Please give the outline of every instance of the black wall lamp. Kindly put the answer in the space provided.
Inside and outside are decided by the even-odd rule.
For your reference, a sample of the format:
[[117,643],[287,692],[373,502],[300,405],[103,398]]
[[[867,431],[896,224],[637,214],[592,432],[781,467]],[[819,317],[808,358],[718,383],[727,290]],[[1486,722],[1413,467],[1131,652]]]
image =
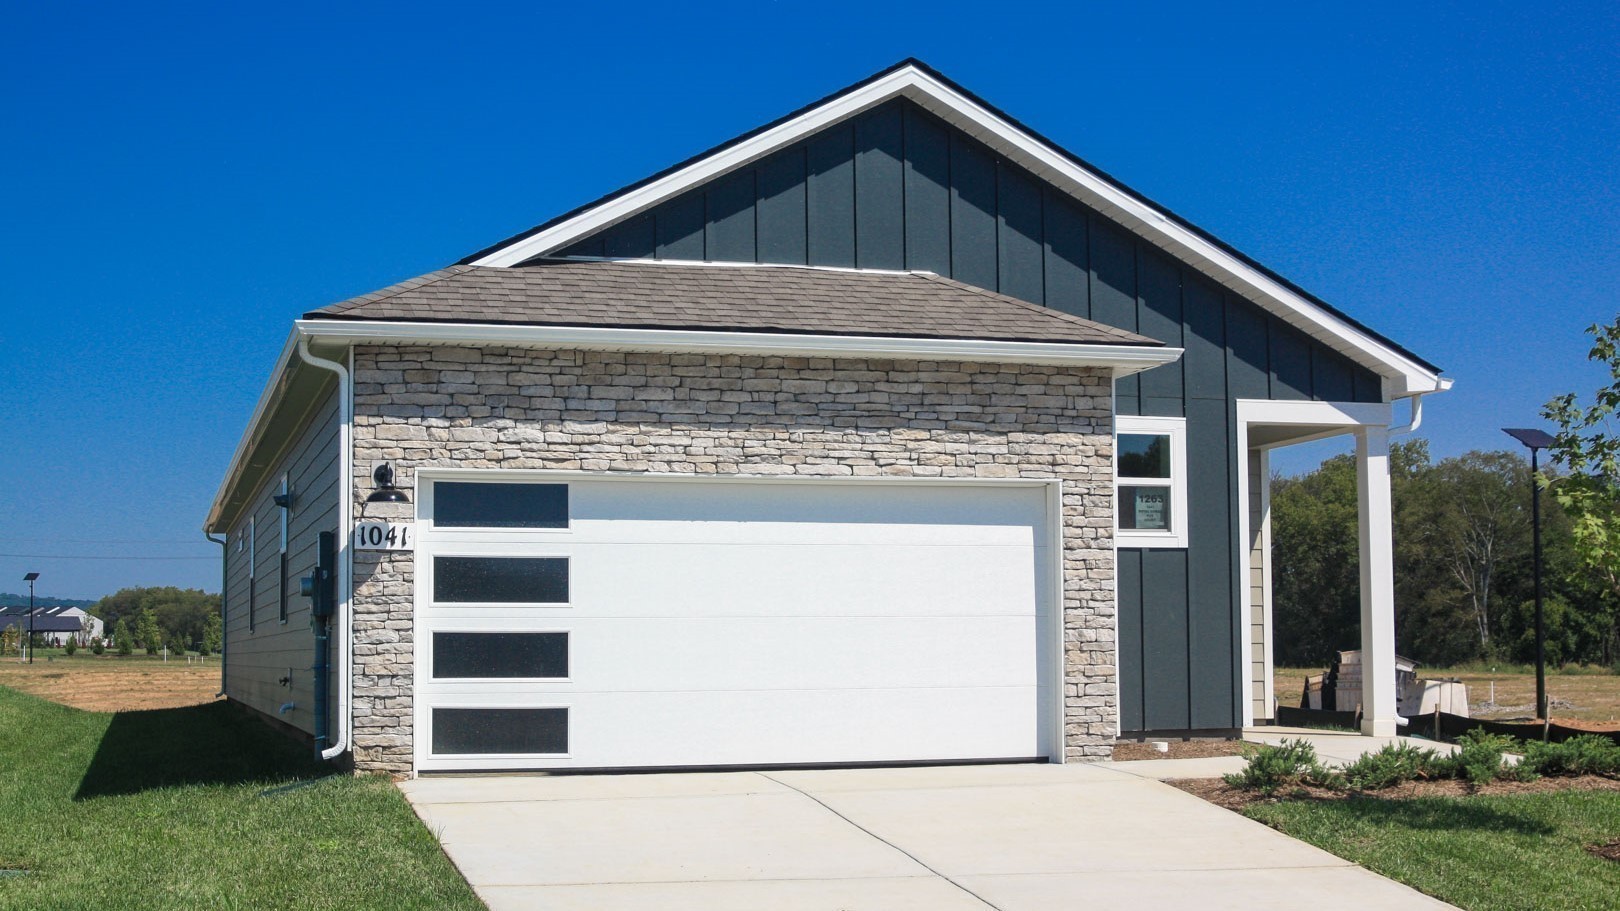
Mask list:
[[406,503],[410,502],[406,493],[394,485],[395,473],[390,463],[385,462],[376,466],[372,474],[373,479],[379,488],[367,497],[366,503]]

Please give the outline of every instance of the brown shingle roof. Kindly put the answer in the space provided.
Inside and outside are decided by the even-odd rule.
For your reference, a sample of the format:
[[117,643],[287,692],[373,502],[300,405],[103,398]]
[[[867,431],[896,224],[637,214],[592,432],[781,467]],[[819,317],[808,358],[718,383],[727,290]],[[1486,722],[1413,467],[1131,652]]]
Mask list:
[[732,266],[690,263],[554,261],[514,268],[453,266],[305,314],[308,319],[458,322],[924,338],[942,338],[1094,344],[1161,346],[1159,341],[931,274],[822,269],[790,266]]

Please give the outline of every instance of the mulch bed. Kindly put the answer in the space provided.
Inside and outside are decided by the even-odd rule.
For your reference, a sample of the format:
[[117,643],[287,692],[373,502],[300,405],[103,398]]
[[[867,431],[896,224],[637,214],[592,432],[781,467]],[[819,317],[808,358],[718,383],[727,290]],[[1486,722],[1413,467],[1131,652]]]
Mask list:
[[[1338,791],[1306,787],[1268,797],[1257,792],[1227,786],[1221,779],[1192,779],[1170,780],[1168,784],[1222,807],[1238,812],[1250,804],[1296,799],[1321,800],[1369,799],[1380,800],[1397,800],[1427,797],[1452,797],[1552,792],[1570,790],[1620,791],[1620,779],[1596,775],[1549,777],[1527,782],[1495,781],[1479,787],[1459,780],[1416,781],[1377,791]],[[1620,851],[1620,840],[1609,846],[1592,849]]]
[[1112,757],[1113,761],[1132,761],[1215,757],[1241,755],[1242,742],[1235,740],[1172,740],[1168,742],[1169,751],[1165,753],[1158,752],[1151,742],[1122,741],[1115,744]]

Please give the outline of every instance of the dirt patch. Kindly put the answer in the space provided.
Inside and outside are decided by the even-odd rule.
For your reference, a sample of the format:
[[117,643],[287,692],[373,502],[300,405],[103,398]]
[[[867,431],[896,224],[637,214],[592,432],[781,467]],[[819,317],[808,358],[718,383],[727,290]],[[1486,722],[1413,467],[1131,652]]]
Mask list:
[[1132,761],[1215,757],[1241,755],[1242,741],[1230,740],[1170,740],[1168,744],[1168,752],[1158,752],[1151,741],[1147,742],[1128,741],[1115,744],[1112,757],[1113,761]]
[[[1560,673],[1549,670],[1547,684],[1554,723],[1596,731],[1620,729],[1620,675],[1578,672]],[[1475,717],[1498,721],[1531,720],[1535,712],[1535,679],[1533,673],[1479,673],[1471,671],[1424,667],[1419,669],[1419,676],[1427,678],[1459,679],[1468,686],[1471,706]],[[1274,673],[1274,692],[1279,705],[1299,706],[1306,675],[1322,673],[1323,669],[1277,668]],[[1494,682],[1495,703],[1489,703]]]
[[58,657],[49,662],[36,661],[33,665],[11,661],[0,663],[0,685],[66,705],[92,711],[124,711],[183,707],[213,701],[220,688],[220,667],[217,658],[188,665],[183,659],[171,658],[168,662],[144,657],[77,656],[71,659]]
[[1170,785],[1220,806],[1239,812],[1249,804],[1276,802],[1293,799],[1324,800],[1368,799],[1375,800],[1399,800],[1426,797],[1454,797],[1524,793],[1540,793],[1573,790],[1586,791],[1620,791],[1620,779],[1594,775],[1547,777],[1528,782],[1497,781],[1478,787],[1461,780],[1417,781],[1378,791],[1337,791],[1303,786],[1289,793],[1268,797],[1254,791],[1230,787],[1220,779],[1186,779],[1167,781]]
[[1586,850],[1590,853],[1598,857],[1612,861],[1620,862],[1620,839],[1615,839],[1605,844],[1588,846]]

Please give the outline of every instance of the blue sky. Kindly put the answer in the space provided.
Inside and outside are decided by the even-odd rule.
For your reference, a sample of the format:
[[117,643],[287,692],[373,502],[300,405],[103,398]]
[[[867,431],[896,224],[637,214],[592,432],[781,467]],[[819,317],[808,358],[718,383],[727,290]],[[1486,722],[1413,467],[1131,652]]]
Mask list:
[[1616,317],[1620,269],[1620,10],[1614,3],[1531,5],[1476,2],[1429,10],[1359,4],[1327,9],[1221,5],[749,4],[364,6],[58,3],[14,5],[0,34],[0,97],[4,102],[3,370],[0,381],[0,590],[20,590],[23,571],[41,571],[40,594],[92,598],[129,584],[218,587],[217,549],[201,539],[200,523],[291,320],[303,311],[430,270],[787,112],[910,55],[922,58],[1006,111],[1443,367],[1458,387],[1430,402],[1423,431],[1437,456],[1511,444],[1496,428],[1535,423],[1539,405],[1561,391],[1591,392],[1603,376],[1585,361],[1585,326]]

